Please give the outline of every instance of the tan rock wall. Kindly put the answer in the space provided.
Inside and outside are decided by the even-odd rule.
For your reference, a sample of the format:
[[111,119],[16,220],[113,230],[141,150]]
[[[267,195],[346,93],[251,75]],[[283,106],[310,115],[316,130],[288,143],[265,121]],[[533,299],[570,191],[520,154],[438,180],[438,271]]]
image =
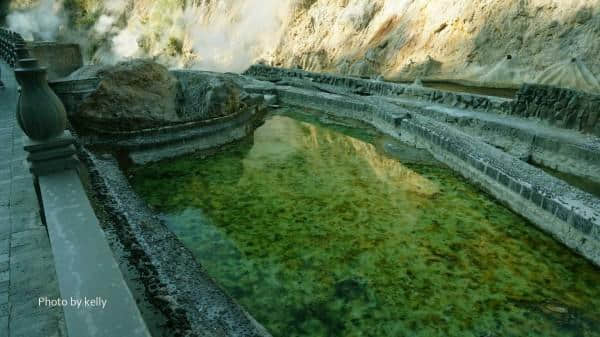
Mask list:
[[[69,26],[57,33],[60,38],[80,42],[91,54],[89,60],[101,63],[112,63],[131,57],[150,57],[169,67],[238,72],[259,60],[271,65],[290,67],[298,66],[311,71],[326,71],[364,76],[384,76],[389,79],[402,81],[427,80],[447,80],[475,86],[518,88],[524,82],[548,84],[600,94],[600,58],[600,0],[260,0],[196,0],[192,1],[148,0],[76,0],[65,2],[64,11],[72,14],[56,16],[70,18]],[[43,3],[50,0],[19,0],[14,3]]]
[[330,71],[360,75],[381,74],[391,79],[412,81],[416,78],[463,81],[469,84],[505,87],[516,87],[524,82],[534,82],[548,69],[575,58],[585,65],[583,72],[572,76],[596,78],[585,83],[572,79],[568,71],[563,72],[558,80],[551,76],[554,85],[562,85],[600,93],[597,77],[600,73],[600,44],[596,42],[600,36],[600,23],[599,0],[444,0],[440,1],[354,0],[339,1],[319,0],[307,8],[298,8],[277,49],[274,64],[284,66],[299,66],[312,71]]

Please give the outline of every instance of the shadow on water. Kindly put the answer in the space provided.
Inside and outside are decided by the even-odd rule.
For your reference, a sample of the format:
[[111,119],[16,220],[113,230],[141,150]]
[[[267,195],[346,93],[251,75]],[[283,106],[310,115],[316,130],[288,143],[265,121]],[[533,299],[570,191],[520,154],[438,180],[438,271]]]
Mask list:
[[[428,88],[451,92],[458,93],[474,94],[477,95],[490,96],[513,99],[519,89],[505,88],[479,87],[475,86],[469,86],[449,81],[423,81],[422,83],[423,87]],[[402,81],[397,83],[408,85],[414,84],[412,82],[406,82]]]
[[598,198],[600,198],[600,183],[595,182],[585,178],[575,175],[559,171],[530,161],[528,163],[541,169],[547,173],[555,177],[560,179],[569,184],[583,191],[593,195]]
[[501,97],[504,98],[514,98],[516,93],[517,93],[518,89],[504,88],[477,87],[473,86],[468,86],[455,83],[447,82],[432,82],[424,81],[424,87],[454,92],[473,94],[480,95]]
[[425,161],[396,144],[387,146],[393,157],[384,150],[390,141],[368,128],[323,116],[311,117],[300,112],[281,111],[281,115],[270,116],[254,134],[252,142],[233,145],[208,157],[189,156],[132,169],[132,185],[154,210],[162,215],[170,228],[194,254],[209,274],[275,336],[600,336],[600,273],[598,269],[486,195],[444,166]]

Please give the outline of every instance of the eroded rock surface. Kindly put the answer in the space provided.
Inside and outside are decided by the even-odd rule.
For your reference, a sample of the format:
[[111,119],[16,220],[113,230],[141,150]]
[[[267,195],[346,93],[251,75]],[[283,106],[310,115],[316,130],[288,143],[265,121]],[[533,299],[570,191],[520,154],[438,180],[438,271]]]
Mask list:
[[600,96],[584,93],[579,91],[542,85],[524,84],[517,94],[515,102],[512,105],[511,114],[523,117],[534,117],[547,121],[551,124],[564,128],[572,129],[600,136],[600,111],[597,110],[600,105]]
[[208,119],[230,115],[244,106],[243,100],[246,96],[241,86],[231,78],[217,73],[197,71],[175,71],[172,73],[180,82],[183,94],[183,99],[180,106],[182,119]]
[[[89,124],[93,128],[122,131],[142,129],[179,121],[178,105],[181,95],[181,90],[177,79],[169,73],[165,67],[149,60],[138,59],[119,63],[114,66],[106,66],[78,71],[81,75],[99,78],[98,88],[84,99],[77,110],[72,114],[71,119],[82,124]],[[79,77],[78,73],[70,77]]]
[[82,68],[69,76],[69,80],[81,80],[98,77],[98,88],[85,97],[70,114],[71,121],[80,126],[97,131],[133,131],[195,121],[207,120],[231,115],[245,109],[263,106],[263,96],[246,93],[242,87],[248,80],[239,75],[197,71],[170,71],[165,67],[150,60],[136,59],[119,63],[114,66],[90,66]]

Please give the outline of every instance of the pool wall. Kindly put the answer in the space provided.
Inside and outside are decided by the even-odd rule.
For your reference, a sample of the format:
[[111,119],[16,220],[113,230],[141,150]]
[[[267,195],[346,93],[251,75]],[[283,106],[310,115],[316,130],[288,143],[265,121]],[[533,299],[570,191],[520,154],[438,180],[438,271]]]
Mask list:
[[579,190],[512,156],[448,125],[384,102],[372,97],[354,97],[287,86],[277,86],[275,90],[278,96],[280,104],[314,109],[341,117],[352,118],[366,122],[392,136],[428,149],[436,158],[454,169],[473,182],[479,185],[499,200],[572,249],[600,267],[600,201],[592,195]]
[[114,157],[110,155],[97,156],[82,148],[79,154],[88,168],[91,186],[106,211],[117,225],[118,236],[130,255],[130,261],[139,272],[150,302],[162,311],[175,324],[170,328],[182,336],[193,336],[200,335],[210,337],[228,336],[247,337],[270,337],[270,333],[221,288],[204,270],[196,261],[192,254],[181,242],[147,206],[134,192]]
[[403,96],[433,103],[441,103],[449,106],[477,111],[488,112],[526,117],[535,116],[561,128],[576,130],[600,136],[600,114],[597,108],[600,103],[600,96],[568,89],[532,84],[523,84],[516,94],[515,99],[447,91],[407,84],[396,83],[323,73],[313,73],[298,69],[284,69],[257,64],[251,67],[243,74],[266,79],[280,77],[307,79],[314,82],[338,86],[353,90],[357,93],[385,96]]
[[[519,158],[566,173],[575,175],[600,183],[600,140],[596,137],[578,132],[583,131],[594,134],[593,129],[597,119],[598,101],[595,96],[571,90],[531,85],[524,85],[513,99],[439,90],[425,87],[329,74],[313,73],[296,69],[284,69],[259,65],[255,65],[246,70],[247,75],[273,82],[281,86],[285,85],[360,97],[377,97],[378,105],[386,102],[455,126],[468,134],[482,138],[487,142]],[[552,113],[553,106],[557,107],[556,113]],[[567,118],[569,123],[559,122]]]
[[473,109],[478,111],[482,111],[500,113],[508,113],[511,109],[512,99],[479,95],[475,94],[460,93],[445,91],[424,87],[375,80],[344,76],[340,76],[332,74],[307,72],[299,69],[285,69],[260,65],[252,65],[244,74],[249,76],[253,76],[259,79],[271,79],[279,77],[284,77],[306,79],[318,83],[328,84],[353,90],[357,93],[385,96],[404,96],[428,102],[444,103],[450,106]]
[[527,161],[543,166],[550,167],[558,171],[570,174],[600,183],[600,146],[599,142],[587,141],[588,137],[580,134],[573,137],[574,132],[570,130],[561,130],[553,129],[559,133],[546,132],[532,121],[519,119],[509,116],[501,116],[497,118],[488,115],[472,113],[456,114],[438,106],[421,106],[407,105],[406,108],[433,119],[451,125],[469,135],[483,139],[488,143],[522,160]]
[[[134,164],[142,165],[148,163],[183,155],[192,152],[212,149],[243,138],[252,133],[257,125],[262,121],[266,105],[262,105],[259,110],[246,109],[232,115],[213,119],[157,128],[128,132],[118,132],[101,134],[85,135],[80,137],[81,142],[87,146],[94,146],[100,149],[117,149],[126,151]],[[273,102],[273,97],[267,95],[267,102]]]

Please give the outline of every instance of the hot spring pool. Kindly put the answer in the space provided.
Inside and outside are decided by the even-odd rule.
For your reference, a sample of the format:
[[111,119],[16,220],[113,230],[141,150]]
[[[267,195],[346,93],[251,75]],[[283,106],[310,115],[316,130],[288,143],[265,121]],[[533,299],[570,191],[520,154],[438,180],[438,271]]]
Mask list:
[[[213,278],[275,336],[600,336],[600,270],[555,241],[444,166],[432,162],[399,144],[389,143],[371,132],[335,128],[284,116],[269,117],[250,139],[208,158],[191,156],[132,169],[132,185],[154,210],[162,214],[171,229],[190,250]],[[396,149],[395,156],[385,155],[383,148]]]

